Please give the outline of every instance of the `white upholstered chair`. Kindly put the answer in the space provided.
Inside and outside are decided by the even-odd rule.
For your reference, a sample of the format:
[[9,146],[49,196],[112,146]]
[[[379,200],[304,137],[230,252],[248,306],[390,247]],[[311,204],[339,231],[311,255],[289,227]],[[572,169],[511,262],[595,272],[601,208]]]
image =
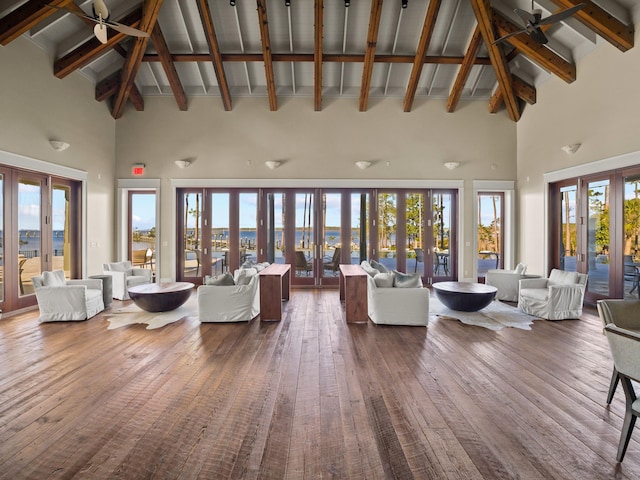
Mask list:
[[415,288],[383,287],[377,286],[373,276],[367,275],[367,283],[368,316],[374,324],[418,326],[427,326],[429,321],[429,289],[423,287]]
[[549,320],[578,319],[582,314],[584,296],[588,275],[582,273],[553,269],[548,278],[520,279],[518,308],[525,313]]
[[[200,322],[233,322],[250,321],[260,314],[259,277],[255,269],[239,269],[234,272],[235,285],[200,285],[197,290],[198,309]],[[249,275],[248,284],[243,284],[239,279],[241,270],[253,270]]]
[[63,321],[77,321],[89,319],[105,309],[102,294],[102,283],[101,279],[67,280],[63,270],[52,271],[45,271],[41,275],[32,277],[36,297],[40,313],[39,322]]
[[152,279],[152,270],[145,268],[134,268],[130,261],[103,263],[103,274],[112,276],[112,283],[113,297],[120,300],[126,300],[130,299],[128,292],[128,288],[137,285],[151,283]]
[[518,302],[519,288],[519,283],[521,279],[536,278],[540,278],[540,275],[526,275],[526,265],[522,264],[518,264],[515,269],[511,270],[503,269],[491,269],[486,272],[485,281],[486,284],[497,288],[496,299],[503,301]]
[[622,462],[637,418],[640,414],[640,401],[637,397],[631,381],[640,382],[640,331],[623,328],[616,323],[618,319],[614,318],[612,323],[608,323],[605,327],[605,332],[610,348],[614,363],[615,370],[624,390],[626,406],[618,450],[616,458],[618,462]]
[[[612,323],[621,328],[628,330],[632,330],[640,333],[640,300],[607,299],[597,301],[597,309],[600,317],[605,327]],[[617,370],[614,366],[606,403],[610,405],[619,379]]]

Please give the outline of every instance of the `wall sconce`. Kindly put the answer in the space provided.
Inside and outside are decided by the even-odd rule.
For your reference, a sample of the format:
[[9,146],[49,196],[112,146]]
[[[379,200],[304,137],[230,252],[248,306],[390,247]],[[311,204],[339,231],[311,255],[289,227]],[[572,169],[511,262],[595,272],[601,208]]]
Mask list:
[[370,161],[358,161],[354,163],[359,169],[364,170],[368,168],[372,165],[372,162]]
[[192,162],[189,160],[185,159],[183,160],[177,160],[174,162],[178,167],[182,169],[186,168],[190,166]]
[[572,154],[576,153],[579,148],[581,147],[581,143],[577,143],[573,144],[569,144],[562,147],[560,148],[567,154]]
[[53,149],[58,152],[62,152],[70,147],[70,144],[66,142],[52,139],[53,140],[49,140],[49,142]]
[[460,162],[452,161],[450,162],[444,162],[443,164],[447,169],[452,170],[453,170],[459,167],[460,166]]
[[282,163],[281,161],[265,161],[265,164],[269,169],[274,170],[280,167]]

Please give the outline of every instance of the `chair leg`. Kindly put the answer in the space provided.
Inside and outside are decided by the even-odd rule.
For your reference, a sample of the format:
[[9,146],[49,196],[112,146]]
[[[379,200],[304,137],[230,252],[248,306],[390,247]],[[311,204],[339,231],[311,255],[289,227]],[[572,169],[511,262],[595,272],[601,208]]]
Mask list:
[[636,400],[636,396],[629,378],[623,375],[620,379],[625,393],[626,402],[625,415],[616,459],[618,462],[622,462],[628,446],[637,417],[632,407],[633,402]]
[[611,404],[619,379],[618,373],[616,368],[614,367],[609,389],[607,399],[607,404]]

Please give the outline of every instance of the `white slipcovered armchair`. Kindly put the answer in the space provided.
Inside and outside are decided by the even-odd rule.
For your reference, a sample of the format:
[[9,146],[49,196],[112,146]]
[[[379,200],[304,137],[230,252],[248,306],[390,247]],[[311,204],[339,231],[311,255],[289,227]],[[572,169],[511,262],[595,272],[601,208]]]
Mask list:
[[582,314],[584,296],[588,275],[582,273],[553,269],[548,278],[525,279],[520,280],[518,308],[525,313],[549,320],[578,319]]
[[[202,285],[198,287],[197,292],[199,318],[200,322],[233,322],[250,321],[260,314],[259,276],[256,269],[252,268],[235,270],[233,278],[235,284],[223,285]],[[245,277],[246,285],[239,277]]]
[[496,299],[503,301],[518,302],[519,288],[519,283],[521,279],[540,278],[540,275],[526,275],[526,265],[522,264],[518,264],[515,269],[511,270],[503,269],[491,269],[486,272],[485,281],[486,284],[497,288]]
[[378,287],[373,277],[367,275],[367,282],[368,316],[374,324],[381,324],[415,326],[427,326],[429,321],[429,289],[420,286],[407,288],[393,287]]
[[39,322],[66,321],[77,321],[89,319],[105,309],[102,294],[102,283],[100,279],[66,280],[64,270],[51,271],[45,271],[41,275],[32,277],[36,297],[40,313]]
[[112,276],[112,284],[113,298],[121,300],[126,300],[130,299],[128,292],[128,288],[137,285],[151,283],[152,279],[152,270],[144,268],[134,268],[130,261],[107,263],[103,264],[103,274]]

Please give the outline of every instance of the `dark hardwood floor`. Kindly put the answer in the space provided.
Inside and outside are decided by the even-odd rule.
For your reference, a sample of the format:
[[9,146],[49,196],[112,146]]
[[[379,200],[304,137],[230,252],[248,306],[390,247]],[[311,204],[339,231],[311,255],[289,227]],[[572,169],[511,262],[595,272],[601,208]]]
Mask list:
[[0,324],[0,477],[8,479],[85,478],[217,478],[464,479],[581,479],[637,478],[640,473],[640,431],[635,432],[622,466],[615,459],[624,410],[624,393],[619,389],[610,408],[604,404],[613,362],[595,310],[586,311],[581,321],[536,321],[530,332],[509,328],[496,332],[433,316],[429,328],[345,324],[337,291],[295,290],[286,306],[283,322],[264,323],[204,324],[185,319],[156,330],[146,330],[144,324],[107,330],[108,322],[102,315],[85,322],[37,324],[37,312],[3,319]]

